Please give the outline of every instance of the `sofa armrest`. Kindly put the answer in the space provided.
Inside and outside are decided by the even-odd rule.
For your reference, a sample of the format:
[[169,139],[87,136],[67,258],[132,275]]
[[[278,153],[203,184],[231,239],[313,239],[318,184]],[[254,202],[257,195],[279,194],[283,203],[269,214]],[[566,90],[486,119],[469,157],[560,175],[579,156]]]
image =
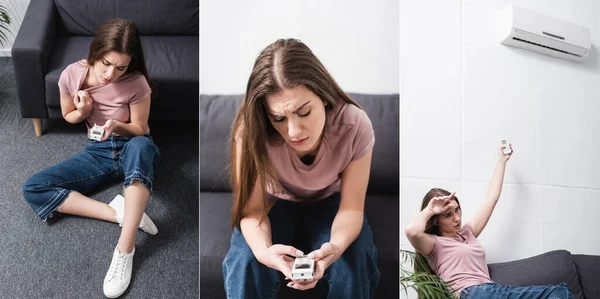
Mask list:
[[600,284],[598,284],[598,280],[600,276],[600,256],[596,255],[592,255],[574,254],[572,256],[577,268],[580,282],[585,298],[600,298]]
[[45,98],[45,75],[47,71],[47,67],[57,34],[58,28],[57,21],[58,14],[53,0],[38,0],[30,2],[22,23],[14,42],[12,50],[12,58],[14,67],[17,86],[17,90],[22,118],[48,118],[48,113]]

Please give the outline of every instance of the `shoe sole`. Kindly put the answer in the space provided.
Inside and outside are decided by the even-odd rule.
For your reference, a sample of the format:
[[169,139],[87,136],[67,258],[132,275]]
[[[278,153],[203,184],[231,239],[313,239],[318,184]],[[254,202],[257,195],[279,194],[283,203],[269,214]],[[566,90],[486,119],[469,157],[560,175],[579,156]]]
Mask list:
[[126,288],[121,291],[119,291],[119,293],[115,295],[109,295],[105,293],[104,294],[106,297],[111,298],[117,298],[121,296],[127,289],[128,285]]
[[130,284],[131,280],[131,277],[130,279],[124,288],[120,290],[116,293],[114,294],[110,294],[110,295],[106,293],[104,289],[103,290],[105,296],[109,298],[117,298],[119,297],[126,291]]

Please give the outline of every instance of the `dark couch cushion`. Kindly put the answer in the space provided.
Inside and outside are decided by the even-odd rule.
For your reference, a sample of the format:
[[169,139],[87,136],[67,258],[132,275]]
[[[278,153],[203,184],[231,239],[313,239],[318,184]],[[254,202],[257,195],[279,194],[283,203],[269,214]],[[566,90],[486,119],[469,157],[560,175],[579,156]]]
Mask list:
[[[201,190],[224,191],[230,191],[227,167],[230,153],[228,142],[229,131],[242,98],[242,95],[200,95],[200,121],[201,167],[200,186]],[[349,94],[365,110],[371,121],[375,132],[375,142],[369,181],[368,194],[398,194],[399,186],[399,124],[398,120],[399,110],[399,95],[383,95]]]
[[[199,87],[199,76],[198,37],[190,36],[142,36],[141,39],[148,71],[151,78],[156,85],[157,93],[152,102],[151,119],[198,119],[198,103],[196,99]],[[51,57],[48,68],[48,73],[45,78],[46,96],[46,103],[49,109],[49,117],[54,118],[61,118],[58,82],[60,75],[67,65],[87,57],[92,37],[86,36],[72,36],[68,37],[59,37],[55,44],[54,53]],[[172,111],[179,111],[178,115],[171,117],[163,116]]]
[[230,153],[230,149],[228,144],[229,140],[230,131],[234,118],[242,99],[242,95],[200,95],[200,186],[200,191],[219,191],[217,192],[231,191],[229,184],[229,175],[228,166]]
[[[231,236],[231,231],[229,227],[229,223],[230,211],[232,203],[232,197],[231,193],[222,193],[200,192],[200,199],[200,286],[200,298],[225,298],[224,287],[224,282],[222,272],[221,263],[229,249],[229,244]],[[205,172],[202,167],[200,173]]]
[[[230,211],[232,203],[232,194],[228,192],[200,192],[200,256],[201,298],[224,298],[223,281],[221,263],[229,249],[231,233],[229,226]],[[378,266],[382,275],[380,285],[377,292],[377,298],[398,298],[399,268],[399,204],[397,195],[367,195],[365,211],[373,234],[374,243],[378,249]],[[201,168],[201,173],[205,170]]]
[[552,251],[536,256],[524,259],[501,263],[488,264],[491,279],[497,283],[503,285],[527,286],[536,285],[556,285],[565,282],[578,299],[584,299],[575,263],[572,258],[570,252],[563,250]]
[[125,1],[113,0],[87,0],[83,1],[65,0],[54,0],[63,26],[70,35],[78,35],[91,36],[95,34],[96,30],[108,20],[115,17],[120,17],[131,21],[135,23],[141,35],[199,35],[199,0],[129,0]]
[[600,256],[586,255],[579,254],[575,254],[571,256],[575,262],[578,271],[580,284],[581,284],[584,296],[588,299],[596,298],[600,298]]
[[46,105],[49,110],[49,118],[63,118],[60,109],[60,96],[58,84],[58,81],[63,70],[71,63],[78,61],[87,57],[92,37],[86,36],[73,36],[71,37],[57,37],[53,51],[53,55],[51,55],[49,59],[47,73],[45,77],[45,93]]
[[149,74],[151,78],[156,84],[157,96],[152,102],[151,119],[198,120],[199,98],[199,36],[142,36],[141,38]]
[[381,279],[376,298],[399,298],[398,286],[400,274],[399,267],[399,194],[391,195],[369,194],[366,199],[365,206],[365,211],[367,219],[373,233],[373,241],[378,250],[378,267],[381,273]]

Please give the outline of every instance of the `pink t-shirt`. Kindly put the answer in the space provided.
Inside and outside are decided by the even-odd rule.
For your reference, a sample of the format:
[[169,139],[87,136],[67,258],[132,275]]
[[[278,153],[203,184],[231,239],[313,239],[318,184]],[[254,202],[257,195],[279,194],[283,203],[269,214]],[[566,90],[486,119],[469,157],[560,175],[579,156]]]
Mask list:
[[[109,84],[90,87],[83,90],[87,91],[92,100],[92,109],[91,113],[85,120],[88,131],[92,128],[94,124],[100,126],[104,125],[107,120],[111,119],[126,123],[130,123],[130,114],[129,105],[137,103],[149,97],[152,92],[144,76],[138,73],[131,73],[125,74]],[[73,98],[80,89],[83,83],[89,70],[86,61],[82,60],[71,64],[61,73],[58,84],[61,92],[70,94]],[[149,126],[145,133],[146,135],[150,132]]]
[[364,111],[352,104],[342,104],[328,115],[324,133],[324,137],[313,162],[309,166],[303,163],[290,145],[286,141],[279,145],[267,143],[268,154],[283,190],[276,192],[271,188],[267,188],[268,193],[279,198],[299,202],[309,202],[321,200],[335,193],[340,191],[341,174],[351,161],[361,158],[374,146],[375,136],[370,120]]
[[490,277],[486,261],[485,251],[481,244],[473,234],[471,227],[468,224],[463,226],[455,238],[431,235],[435,243],[433,250],[427,258],[429,265],[436,274],[451,287],[455,290],[457,295],[465,288],[469,286],[482,284],[488,282],[493,282]]

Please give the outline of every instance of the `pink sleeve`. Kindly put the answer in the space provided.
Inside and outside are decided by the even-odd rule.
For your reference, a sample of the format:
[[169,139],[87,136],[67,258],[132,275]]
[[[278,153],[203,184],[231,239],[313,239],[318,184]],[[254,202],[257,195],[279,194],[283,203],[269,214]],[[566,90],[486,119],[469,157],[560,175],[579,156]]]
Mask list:
[[477,239],[476,238],[473,233],[472,228],[469,224],[465,224],[462,228],[462,230],[466,236],[467,237],[471,237],[475,239]]
[[151,90],[148,83],[146,79],[143,75],[139,74],[138,78],[132,82],[131,90],[132,92],[131,98],[129,103],[131,104],[135,104],[147,98],[151,94]]
[[364,110],[359,109],[357,127],[355,138],[353,142],[353,150],[354,154],[351,160],[356,160],[364,156],[367,152],[373,148],[375,140],[374,132],[372,127],[372,123]]
[[72,73],[73,65],[72,63],[71,65],[67,66],[62,72],[59,78],[58,84],[60,91],[60,92],[67,93],[71,95],[75,94],[75,90],[72,90],[73,82],[74,78]]

